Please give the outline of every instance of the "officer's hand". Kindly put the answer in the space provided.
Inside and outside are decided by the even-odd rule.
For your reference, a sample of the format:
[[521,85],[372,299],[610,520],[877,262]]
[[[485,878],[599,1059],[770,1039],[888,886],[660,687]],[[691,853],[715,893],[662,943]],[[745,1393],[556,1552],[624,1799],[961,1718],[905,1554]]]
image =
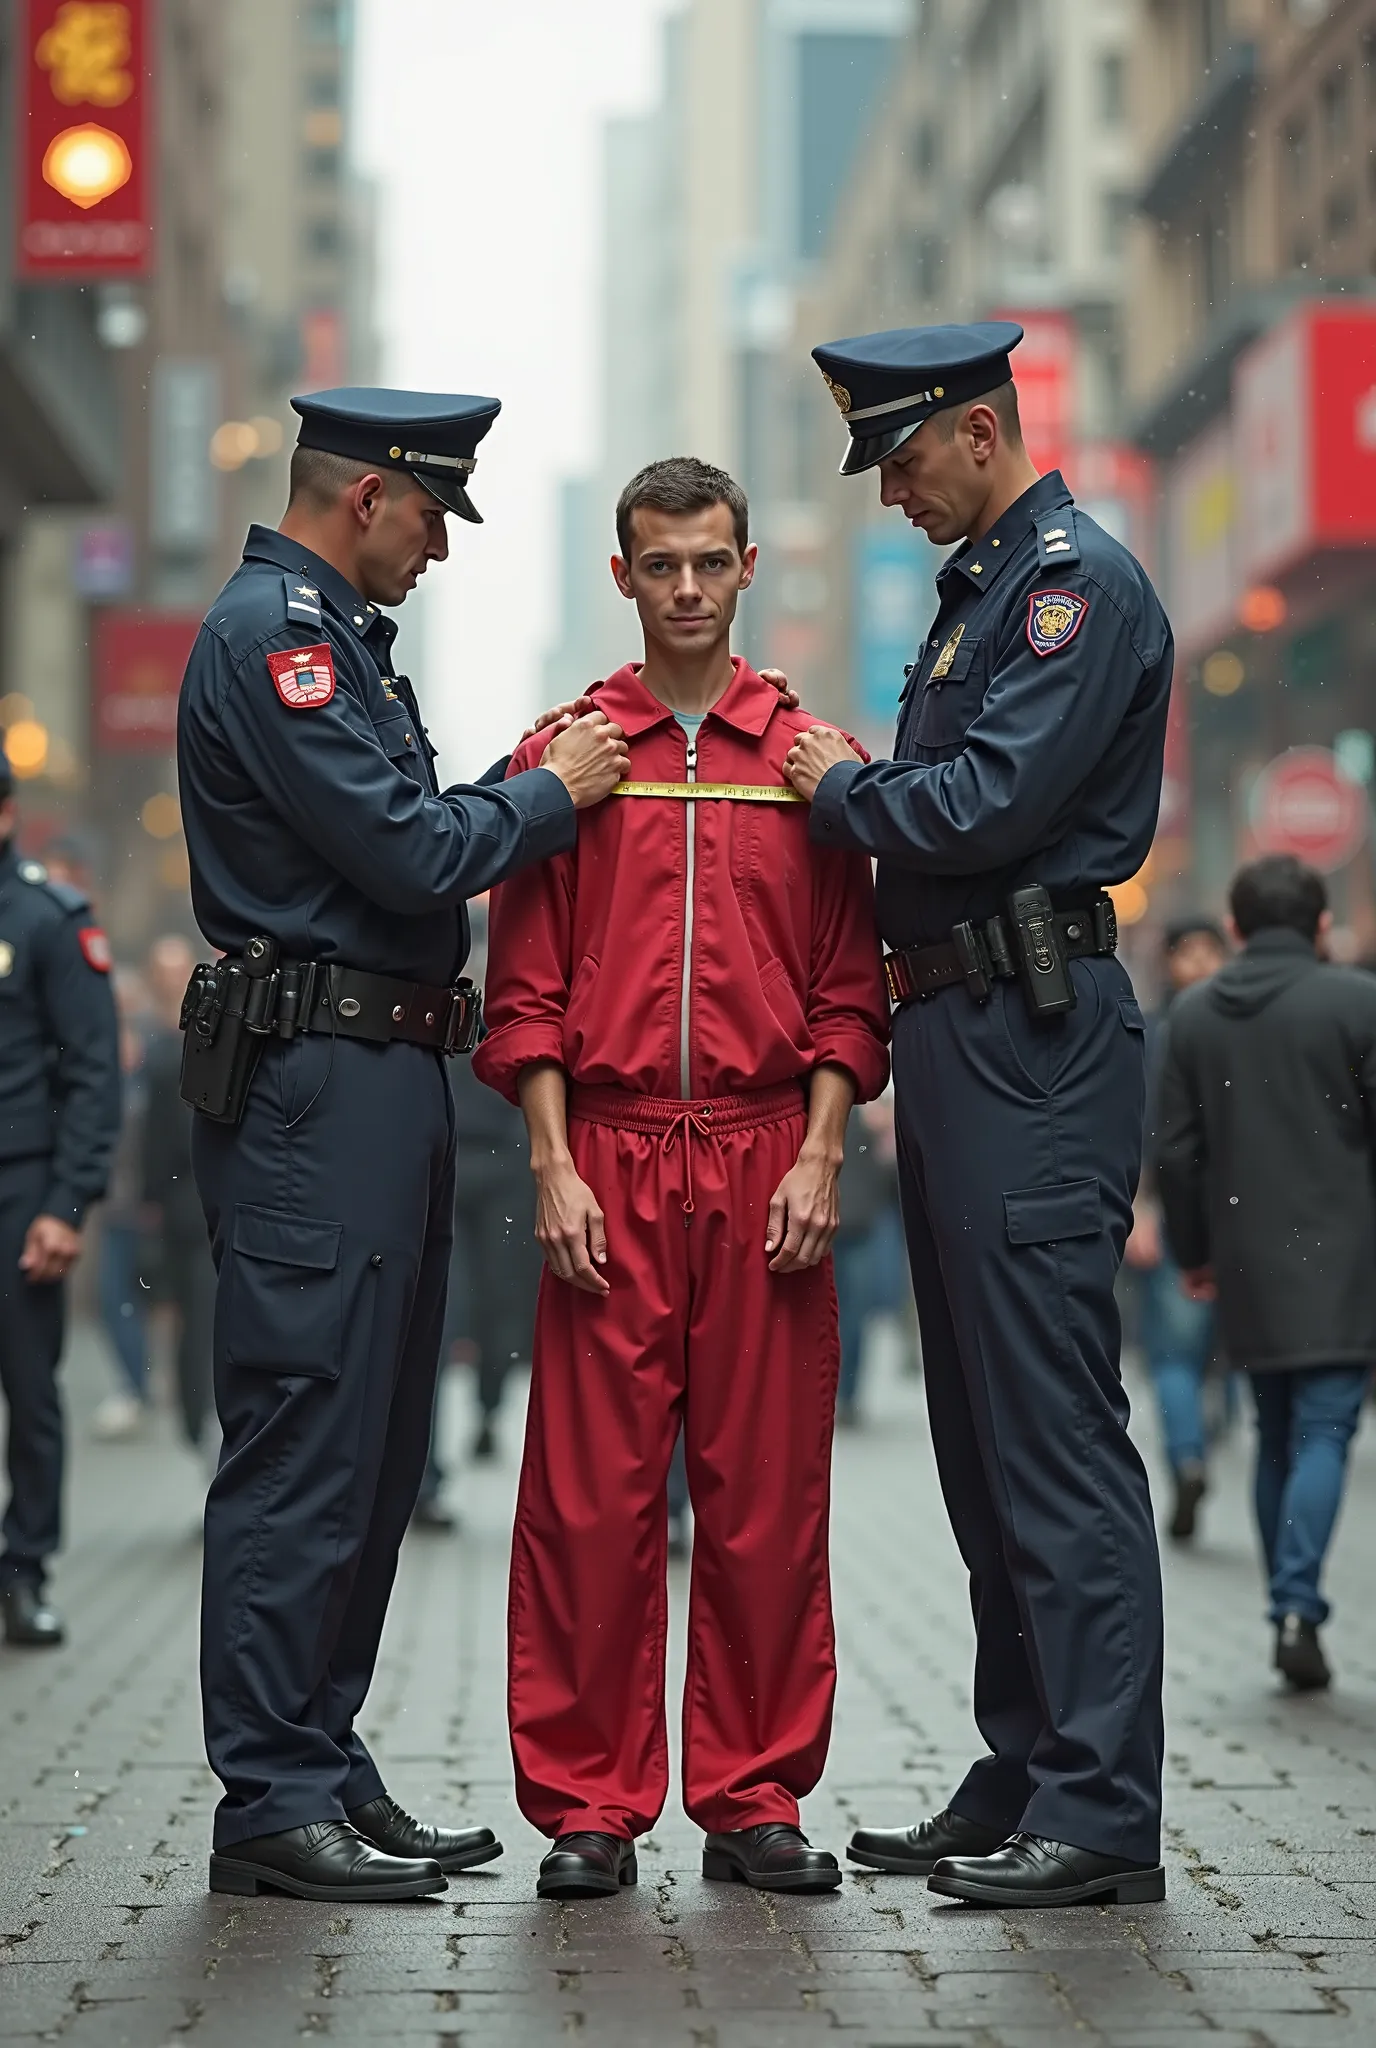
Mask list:
[[1148,1205],[1135,1207],[1133,1225],[1125,1246],[1125,1262],[1132,1269],[1138,1271],[1152,1271],[1161,1264],[1163,1256],[1162,1236],[1159,1218],[1154,1208]]
[[80,1253],[82,1245],[81,1232],[55,1216],[39,1214],[29,1226],[18,1266],[31,1284],[47,1284],[63,1278]]
[[594,1194],[579,1176],[571,1158],[566,1157],[558,1163],[535,1169],[537,1200],[535,1234],[552,1273],[581,1290],[600,1296],[610,1293],[609,1284],[597,1268],[607,1262],[605,1219]]
[[574,700],[562,703],[543,712],[521,736],[522,742],[551,726],[557,726],[562,730],[572,723],[575,719],[595,709],[592,698],[585,695]]
[[791,687],[785,673],[775,668],[765,668],[758,671],[761,679],[773,685],[779,693],[784,706],[790,709],[796,709],[800,701],[798,695]]
[[814,726],[796,740],[785,759],[783,770],[786,780],[811,803],[821,778],[831,767],[843,762],[862,762],[864,757],[834,728]]
[[591,806],[604,799],[629,770],[629,754],[622,728],[610,722],[602,711],[594,710],[579,717],[551,742],[540,762],[563,780],[577,809]]
[[765,1252],[776,1254],[769,1261],[769,1271],[783,1275],[816,1266],[828,1253],[839,1224],[839,1176],[842,1160],[837,1156],[811,1150],[805,1144],[796,1163],[783,1178],[770,1203]]

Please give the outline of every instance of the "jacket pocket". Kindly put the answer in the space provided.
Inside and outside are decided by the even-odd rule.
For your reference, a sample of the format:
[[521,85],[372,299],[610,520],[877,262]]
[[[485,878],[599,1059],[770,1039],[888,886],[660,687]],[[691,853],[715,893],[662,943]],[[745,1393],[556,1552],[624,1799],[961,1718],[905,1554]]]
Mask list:
[[393,763],[413,780],[424,782],[423,751],[425,739],[405,708],[374,720],[374,726],[380,745]]
[[1125,1028],[1136,1033],[1145,1034],[1145,1020],[1139,1003],[1135,997],[1119,998],[1119,1011],[1121,1020]]
[[344,1225],[241,1204],[235,1210],[225,1317],[226,1356],[232,1365],[286,1375],[331,1379],[339,1377],[342,1355],[342,1277],[339,1258]]
[[955,746],[961,743],[982,706],[986,683],[985,667],[981,654],[983,635],[967,636],[961,638],[945,677],[935,680],[928,678],[917,706],[913,740],[923,747]]
[[1005,1192],[1004,1199],[1007,1233],[1010,1243],[1020,1245],[1053,1243],[1062,1239],[1097,1236],[1102,1230],[1101,1196],[1097,1177],[1037,1188]]

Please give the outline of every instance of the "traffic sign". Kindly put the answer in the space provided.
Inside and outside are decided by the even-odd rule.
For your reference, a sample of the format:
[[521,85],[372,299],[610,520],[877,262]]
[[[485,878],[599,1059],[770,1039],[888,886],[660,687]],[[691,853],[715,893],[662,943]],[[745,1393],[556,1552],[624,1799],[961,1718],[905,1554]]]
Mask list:
[[1253,788],[1250,807],[1253,832],[1259,853],[1289,853],[1323,873],[1332,873],[1344,867],[1362,845],[1368,830],[1368,802],[1365,790],[1345,773],[1331,750],[1314,745],[1289,749],[1263,768]]

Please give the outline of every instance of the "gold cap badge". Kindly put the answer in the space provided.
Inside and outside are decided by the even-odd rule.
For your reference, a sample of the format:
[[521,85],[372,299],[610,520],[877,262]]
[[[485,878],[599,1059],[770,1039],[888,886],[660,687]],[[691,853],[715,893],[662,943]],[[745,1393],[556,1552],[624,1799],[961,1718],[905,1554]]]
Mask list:
[[824,380],[843,417],[849,415],[852,405],[852,396],[847,388],[823,372]]

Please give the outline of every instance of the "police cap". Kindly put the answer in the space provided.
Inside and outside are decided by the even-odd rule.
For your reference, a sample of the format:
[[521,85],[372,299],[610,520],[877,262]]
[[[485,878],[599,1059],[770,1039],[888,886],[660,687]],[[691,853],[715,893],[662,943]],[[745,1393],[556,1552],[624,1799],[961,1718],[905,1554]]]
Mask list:
[[854,475],[874,466],[898,448],[932,414],[979,397],[1012,379],[1009,353],[1023,337],[1023,327],[1008,320],[892,330],[820,345],[811,351],[852,436],[840,472]]
[[302,420],[297,444],[376,466],[408,471],[438,500],[466,521],[483,523],[465,488],[476,463],[476,448],[500,410],[500,400],[487,397],[416,392],[367,387],[345,387],[292,397],[291,404]]

